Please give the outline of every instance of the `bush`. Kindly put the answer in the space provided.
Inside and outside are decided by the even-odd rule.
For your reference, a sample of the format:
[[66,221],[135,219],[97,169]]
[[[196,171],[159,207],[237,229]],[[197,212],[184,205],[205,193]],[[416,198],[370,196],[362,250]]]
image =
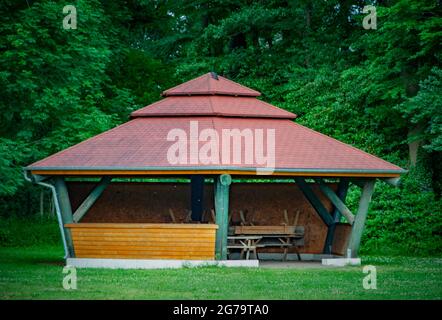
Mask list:
[[11,217],[7,218],[0,218],[0,247],[23,247],[39,245],[56,245],[61,243],[61,238],[60,233],[56,219],[51,217],[29,217],[25,218],[17,217]]
[[[424,191],[419,187],[419,181],[410,176],[404,176],[402,185],[398,189],[383,183],[377,183],[376,188],[370,208],[362,241],[361,253],[370,254],[392,254],[424,256],[429,255],[442,255],[442,201],[436,198],[432,190]],[[352,208],[355,206],[358,191],[353,191],[351,195]]]

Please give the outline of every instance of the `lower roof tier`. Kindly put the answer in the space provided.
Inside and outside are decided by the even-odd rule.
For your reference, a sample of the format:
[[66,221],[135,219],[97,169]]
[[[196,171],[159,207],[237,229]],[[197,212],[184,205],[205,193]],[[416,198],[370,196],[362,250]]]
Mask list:
[[406,171],[397,166],[344,143],[286,119],[264,119],[212,117],[153,117],[148,118],[137,118],[30,165],[24,169],[40,174],[55,174],[68,173],[78,175],[101,172],[105,174],[154,172],[158,174],[195,172],[208,173],[215,173],[223,171],[231,173],[253,173],[256,169],[260,173],[291,174],[308,174],[342,176],[365,176],[382,177],[397,176]]

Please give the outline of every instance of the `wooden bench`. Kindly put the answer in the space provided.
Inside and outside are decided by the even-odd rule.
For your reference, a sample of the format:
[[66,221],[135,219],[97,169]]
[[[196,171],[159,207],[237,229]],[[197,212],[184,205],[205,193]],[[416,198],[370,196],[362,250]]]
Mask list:
[[255,244],[260,247],[278,247],[283,249],[283,260],[286,261],[289,248],[294,248],[299,260],[301,259],[298,247],[304,244],[304,226],[292,226],[282,225],[280,226],[235,226],[233,230],[233,234],[240,236],[259,236],[262,238]]
[[237,249],[241,250],[240,255],[240,259],[244,259],[244,253],[246,256],[246,260],[249,260],[251,251],[255,256],[257,259],[257,253],[256,248],[260,246],[262,246],[257,244],[262,238],[261,236],[232,236],[228,237],[228,239],[231,243],[227,245],[228,252],[231,249]]
[[234,234],[237,235],[286,235],[284,234],[293,235],[299,235],[300,238],[304,236],[304,226],[289,226],[285,225],[277,226],[270,225],[268,226],[234,226]]

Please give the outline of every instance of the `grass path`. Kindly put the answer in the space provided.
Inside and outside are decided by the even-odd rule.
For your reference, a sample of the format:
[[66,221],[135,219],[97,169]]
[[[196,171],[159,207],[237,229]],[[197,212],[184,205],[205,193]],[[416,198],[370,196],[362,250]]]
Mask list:
[[25,248],[0,248],[0,299],[442,299],[442,258],[403,258],[367,257],[363,258],[363,265],[370,264],[377,266],[377,290],[364,290],[362,284],[364,274],[361,267],[351,267],[332,269],[283,269],[261,268],[257,269],[208,267],[173,270],[125,270],[77,269],[78,290],[64,290],[62,286],[63,268],[62,252],[59,247],[42,247]]

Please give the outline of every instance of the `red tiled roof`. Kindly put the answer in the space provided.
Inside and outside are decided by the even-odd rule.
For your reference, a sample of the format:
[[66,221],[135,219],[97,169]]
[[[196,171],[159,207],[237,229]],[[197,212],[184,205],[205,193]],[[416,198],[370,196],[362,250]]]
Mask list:
[[[168,132],[173,129],[181,129],[185,131],[190,144],[190,121],[198,121],[199,131],[209,128],[215,129],[222,138],[222,129],[237,129],[241,130],[270,129],[275,129],[275,170],[292,169],[308,171],[318,171],[355,172],[359,171],[401,173],[403,169],[360,150],[286,119],[261,119],[206,117],[170,117],[162,118],[136,118],[122,125],[69,148],[31,165],[29,169],[33,170],[44,169],[86,169],[93,170],[130,169],[145,170],[157,168],[175,168],[198,167],[202,170],[210,168],[228,169],[233,168],[261,168],[266,166],[255,162],[251,164],[237,163],[213,165],[192,164],[178,165],[171,166],[167,159],[167,151],[174,141],[167,141]],[[242,143],[242,157],[244,158],[244,143]],[[199,148],[206,143],[199,142]],[[263,155],[267,153],[266,147]],[[266,137],[264,133],[264,142]]]
[[[167,158],[168,151],[175,141],[168,141],[167,137],[171,130],[180,129],[185,133],[188,145],[196,141],[199,147],[208,144],[191,135],[190,123],[198,123],[198,133],[205,129],[214,129],[222,147],[224,129],[236,129],[243,133],[263,131],[265,143],[267,135],[273,128],[275,135],[275,171],[309,173],[370,174],[382,176],[386,174],[398,175],[405,171],[399,167],[344,143],[293,122],[295,115],[254,98],[260,93],[219,76],[217,81],[210,73],[163,92],[167,98],[132,113],[132,120],[28,166],[26,170],[77,170],[98,171],[102,170],[119,171],[137,170],[146,171],[210,170],[237,170],[250,171],[255,169],[268,167],[267,163],[259,163],[254,155],[250,163],[246,162],[244,155],[247,150],[243,139],[241,146],[242,161],[236,164],[232,157],[229,162],[223,161],[222,151],[220,146],[218,163],[212,163],[203,157],[195,163],[171,164]],[[188,147],[188,153],[195,155],[195,150]],[[267,155],[266,142],[262,154]]]
[[257,117],[280,118],[294,119],[297,116],[294,114],[252,97],[213,96],[207,96],[202,95],[198,96],[190,96],[186,97],[178,96],[171,96],[154,103],[136,111],[132,112],[131,117],[174,116],[217,116],[240,117]]
[[216,94],[220,95],[243,96],[251,96],[255,97],[260,95],[262,93],[241,85],[218,75],[212,75],[212,73],[208,73],[199,77],[164,91],[162,96],[189,95],[212,95]]

